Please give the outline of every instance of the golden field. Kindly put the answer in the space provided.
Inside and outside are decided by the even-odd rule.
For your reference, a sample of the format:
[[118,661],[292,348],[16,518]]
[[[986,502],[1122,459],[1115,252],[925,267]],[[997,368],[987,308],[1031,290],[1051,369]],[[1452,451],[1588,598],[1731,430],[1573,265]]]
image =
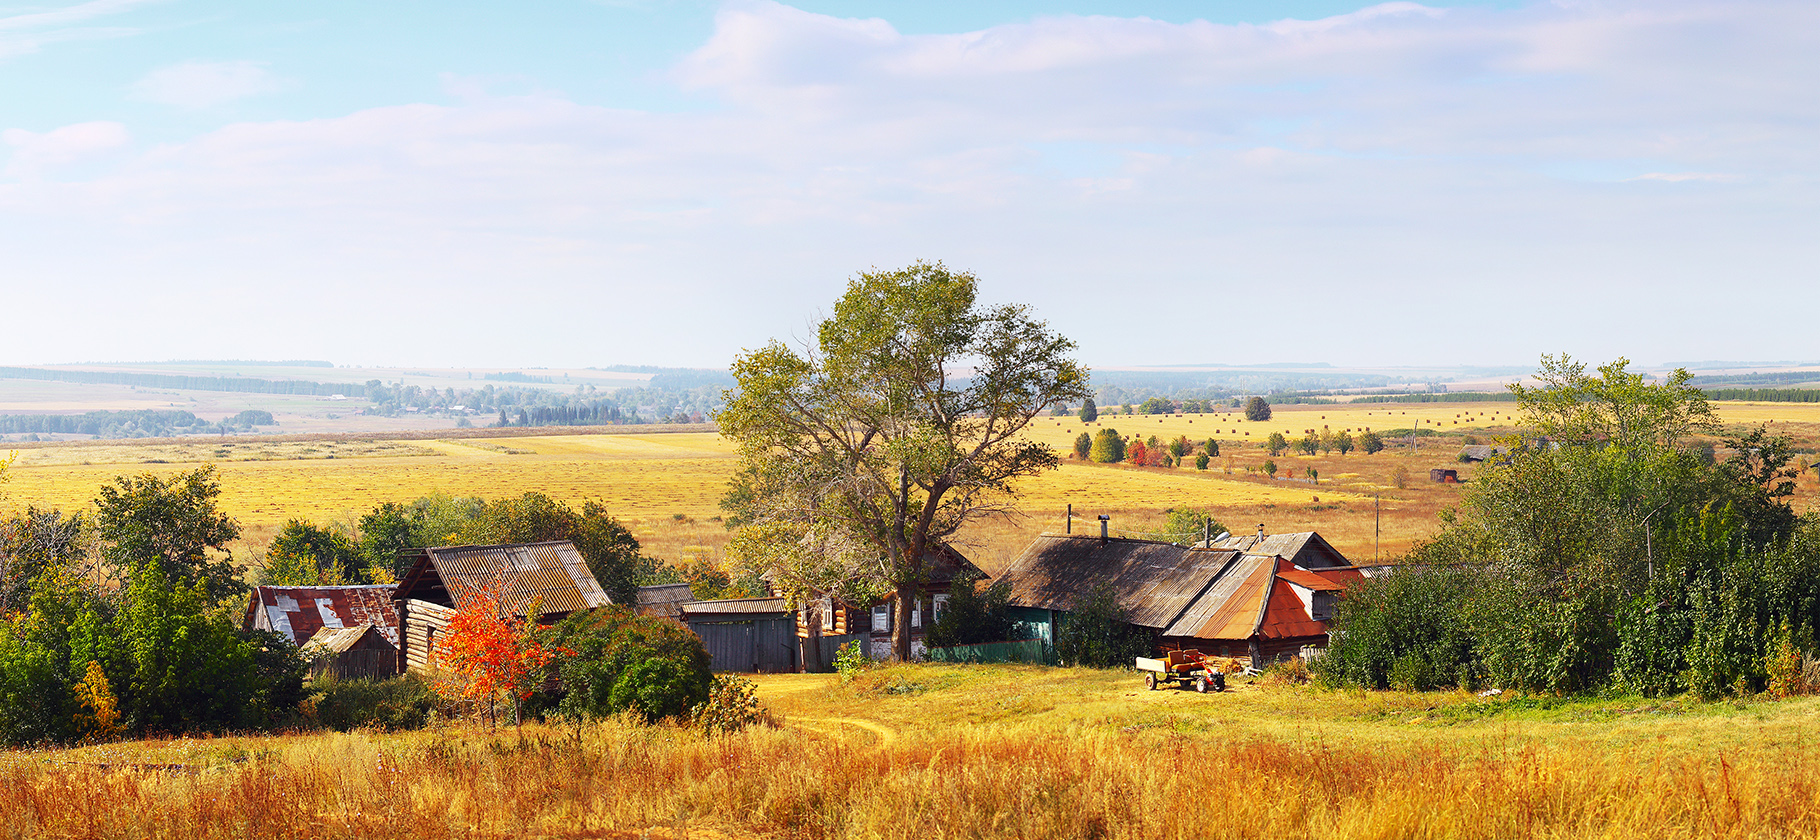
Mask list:
[[1704,704],[1682,700],[1530,698],[1344,691],[1240,680],[1228,693],[1146,692],[1131,672],[1015,666],[888,666],[843,685],[835,675],[766,675],[755,678],[777,724],[716,737],[669,725],[649,727],[618,721],[498,729],[451,725],[398,735],[375,732],[132,742],[63,750],[0,753],[0,822],[12,836],[171,838],[915,838],[944,837],[1169,840],[1176,838],[1782,838],[1820,834],[1820,761],[1812,745],[1820,698]]
[[[628,524],[654,555],[667,560],[718,556],[726,540],[717,505],[733,466],[733,448],[713,432],[638,433],[636,427],[606,427],[568,434],[400,440],[263,440],[256,436],[198,440],[20,445],[5,488],[5,504],[80,509],[114,476],[144,472],[169,473],[213,462],[220,472],[223,508],[244,524],[247,546],[257,548],[289,517],[345,522],[383,501],[405,501],[432,493],[500,498],[534,490],[572,504],[595,498]],[[1235,413],[1159,417],[1102,415],[1099,424],[1086,426],[1073,418],[1040,418],[1030,434],[1066,454],[1082,429],[1115,428],[1124,434],[1220,439],[1223,453],[1206,472],[1065,462],[1061,469],[1023,482],[1016,517],[979,523],[960,534],[959,547],[989,571],[1002,567],[1038,532],[1064,530],[1066,505],[1074,504],[1077,528],[1097,529],[1096,516],[1109,515],[1115,532],[1133,536],[1156,535],[1166,510],[1181,505],[1209,509],[1229,529],[1318,530],[1356,560],[1394,557],[1435,530],[1437,513],[1455,501],[1461,486],[1428,482],[1431,467],[1455,468],[1469,482],[1475,467],[1454,462],[1464,435],[1488,438],[1513,432],[1512,403],[1278,406],[1271,422],[1250,423]],[[1272,430],[1297,438],[1307,429],[1408,429],[1419,421],[1448,437],[1422,438],[1415,452],[1396,445],[1377,455],[1277,456],[1277,479],[1256,472],[1267,458],[1260,444]],[[1718,409],[1728,425],[1768,423],[1810,449],[1820,442],[1820,404],[1723,404]],[[1820,489],[1811,471],[1801,477],[1798,507],[1810,508]],[[1318,485],[1305,479],[1311,466],[1320,474]]]

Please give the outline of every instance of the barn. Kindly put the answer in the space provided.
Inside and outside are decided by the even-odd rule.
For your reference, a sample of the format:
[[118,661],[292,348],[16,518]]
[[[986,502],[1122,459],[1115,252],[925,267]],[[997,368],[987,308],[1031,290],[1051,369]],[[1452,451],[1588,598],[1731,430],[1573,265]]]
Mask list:
[[541,622],[550,624],[578,611],[610,605],[611,601],[571,541],[427,548],[414,550],[415,559],[392,593],[401,627],[401,659],[406,670],[427,670],[435,666],[437,641],[456,611],[468,605],[473,593],[499,587],[505,607],[522,617],[534,600],[539,604]]
[[713,670],[741,672],[794,672],[797,668],[798,654],[793,615],[783,598],[767,597],[694,601],[680,605],[683,618],[690,630],[700,637],[711,657]]

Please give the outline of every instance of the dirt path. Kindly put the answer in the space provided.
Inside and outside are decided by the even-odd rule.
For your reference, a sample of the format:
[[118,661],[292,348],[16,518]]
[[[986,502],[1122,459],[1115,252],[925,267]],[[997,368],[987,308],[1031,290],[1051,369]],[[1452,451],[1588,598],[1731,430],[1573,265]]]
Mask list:
[[876,722],[862,719],[838,717],[817,718],[811,717],[797,717],[788,719],[788,724],[823,734],[835,734],[842,726],[851,726],[871,732],[878,737],[878,746],[884,746],[895,740],[897,733],[892,728]]

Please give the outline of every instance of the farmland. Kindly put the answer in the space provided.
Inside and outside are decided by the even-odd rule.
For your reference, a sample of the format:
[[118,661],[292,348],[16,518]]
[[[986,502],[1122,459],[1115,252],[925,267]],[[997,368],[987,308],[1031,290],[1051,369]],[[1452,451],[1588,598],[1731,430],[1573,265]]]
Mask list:
[[1813,730],[1820,698],[1702,704],[1687,700],[1601,699],[1334,691],[1265,680],[1219,694],[1143,690],[1129,672],[1013,666],[887,666],[843,685],[835,675],[764,675],[755,680],[778,725],[714,737],[670,725],[647,727],[619,720],[510,729],[441,725],[424,731],[138,741],[71,749],[0,754],[0,822],[23,835],[126,837],[854,837],[1175,838],[1198,837],[1798,837],[1820,832]]
[[[500,435],[507,430],[475,430],[475,436],[393,440],[338,436],[274,439],[251,435],[169,441],[20,444],[5,490],[7,504],[80,509],[113,476],[143,472],[168,473],[212,462],[220,471],[223,507],[246,527],[245,545],[258,548],[287,517],[346,522],[381,501],[404,501],[432,493],[500,497],[535,491],[572,504],[597,499],[630,526],[655,556],[671,561],[718,555],[726,540],[717,503],[733,467],[733,448],[712,431],[644,433],[635,427],[601,427],[584,434]],[[1074,504],[1077,527],[1097,528],[1094,517],[1108,515],[1115,534],[1158,535],[1167,509],[1181,504],[1210,510],[1230,529],[1318,530],[1354,558],[1393,557],[1434,531],[1437,513],[1455,502],[1461,486],[1428,482],[1431,467],[1456,468],[1467,482],[1476,468],[1455,461],[1465,435],[1486,439],[1515,432],[1511,403],[1280,406],[1270,422],[1247,422],[1235,413],[1157,417],[1103,415],[1095,426],[1071,418],[1039,418],[1030,435],[1066,453],[1082,429],[1116,428],[1120,433],[1221,440],[1222,454],[1207,472],[1071,462],[1022,484],[1021,516],[981,523],[962,533],[958,545],[990,571],[1002,567],[1035,533],[1064,530],[1066,505]],[[1282,455],[1274,459],[1281,471],[1274,480],[1258,471],[1266,457],[1259,444],[1273,430],[1292,438],[1324,426],[1338,430],[1436,428],[1441,435],[1420,438],[1413,452],[1399,441],[1378,455]],[[1764,422],[1810,451],[1820,443],[1820,404],[1719,404],[1721,419],[1735,429]],[[1800,479],[1797,509],[1810,509],[1820,492],[1811,470]],[[1306,479],[1310,467],[1319,472],[1318,484]]]

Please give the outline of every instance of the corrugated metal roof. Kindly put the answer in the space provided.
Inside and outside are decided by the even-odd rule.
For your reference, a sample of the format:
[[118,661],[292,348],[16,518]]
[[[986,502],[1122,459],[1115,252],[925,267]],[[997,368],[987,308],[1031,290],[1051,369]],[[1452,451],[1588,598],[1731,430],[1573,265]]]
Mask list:
[[684,616],[695,617],[707,615],[765,613],[782,613],[790,611],[784,598],[746,598],[744,599],[730,599],[695,601],[681,605]]
[[1160,629],[1171,624],[1239,552],[1230,550],[1189,549],[1168,543],[1126,539],[1102,540],[1095,536],[1045,534],[1037,538],[1000,576],[999,581],[1010,585],[1009,603],[1015,606],[1059,610],[1069,610],[1077,598],[1100,584],[1110,584],[1120,605],[1130,612],[1132,624]]
[[[537,543],[477,546],[436,547],[424,549],[417,566],[398,587],[400,597],[418,597],[463,608],[470,592],[504,583],[506,607],[522,610],[533,598],[541,598],[540,609],[546,615],[565,614],[611,604],[610,598],[591,573],[577,549],[569,540]],[[425,564],[432,566],[446,592],[440,600],[415,591],[422,578]]]
[[1239,550],[1249,554],[1281,556],[1305,568],[1313,568],[1325,566],[1350,566],[1350,561],[1315,531],[1290,533],[1268,534],[1261,539],[1255,534],[1242,534],[1215,541],[1213,547]]
[[1163,635],[1215,639],[1248,639],[1256,632],[1266,595],[1275,576],[1277,557],[1255,554],[1245,554],[1240,557],[1163,631]]
[[1287,565],[1287,561],[1282,562],[1288,568],[1279,568],[1277,574],[1279,578],[1312,590],[1329,591],[1339,591],[1343,589],[1344,585],[1314,572]]
[[686,583],[678,583],[639,587],[637,594],[637,609],[640,613],[671,616],[678,615],[683,604],[694,600],[690,586]]
[[243,622],[244,629],[268,629],[288,634],[294,643],[301,646],[324,627],[335,629],[372,624],[396,647],[399,640],[399,617],[392,598],[393,587],[386,585],[300,587],[260,586],[253,591]]
[[303,646],[305,651],[324,650],[334,653],[341,653],[350,650],[369,632],[378,632],[377,628],[370,624],[361,624],[353,626],[336,628],[324,627],[316,632]]

